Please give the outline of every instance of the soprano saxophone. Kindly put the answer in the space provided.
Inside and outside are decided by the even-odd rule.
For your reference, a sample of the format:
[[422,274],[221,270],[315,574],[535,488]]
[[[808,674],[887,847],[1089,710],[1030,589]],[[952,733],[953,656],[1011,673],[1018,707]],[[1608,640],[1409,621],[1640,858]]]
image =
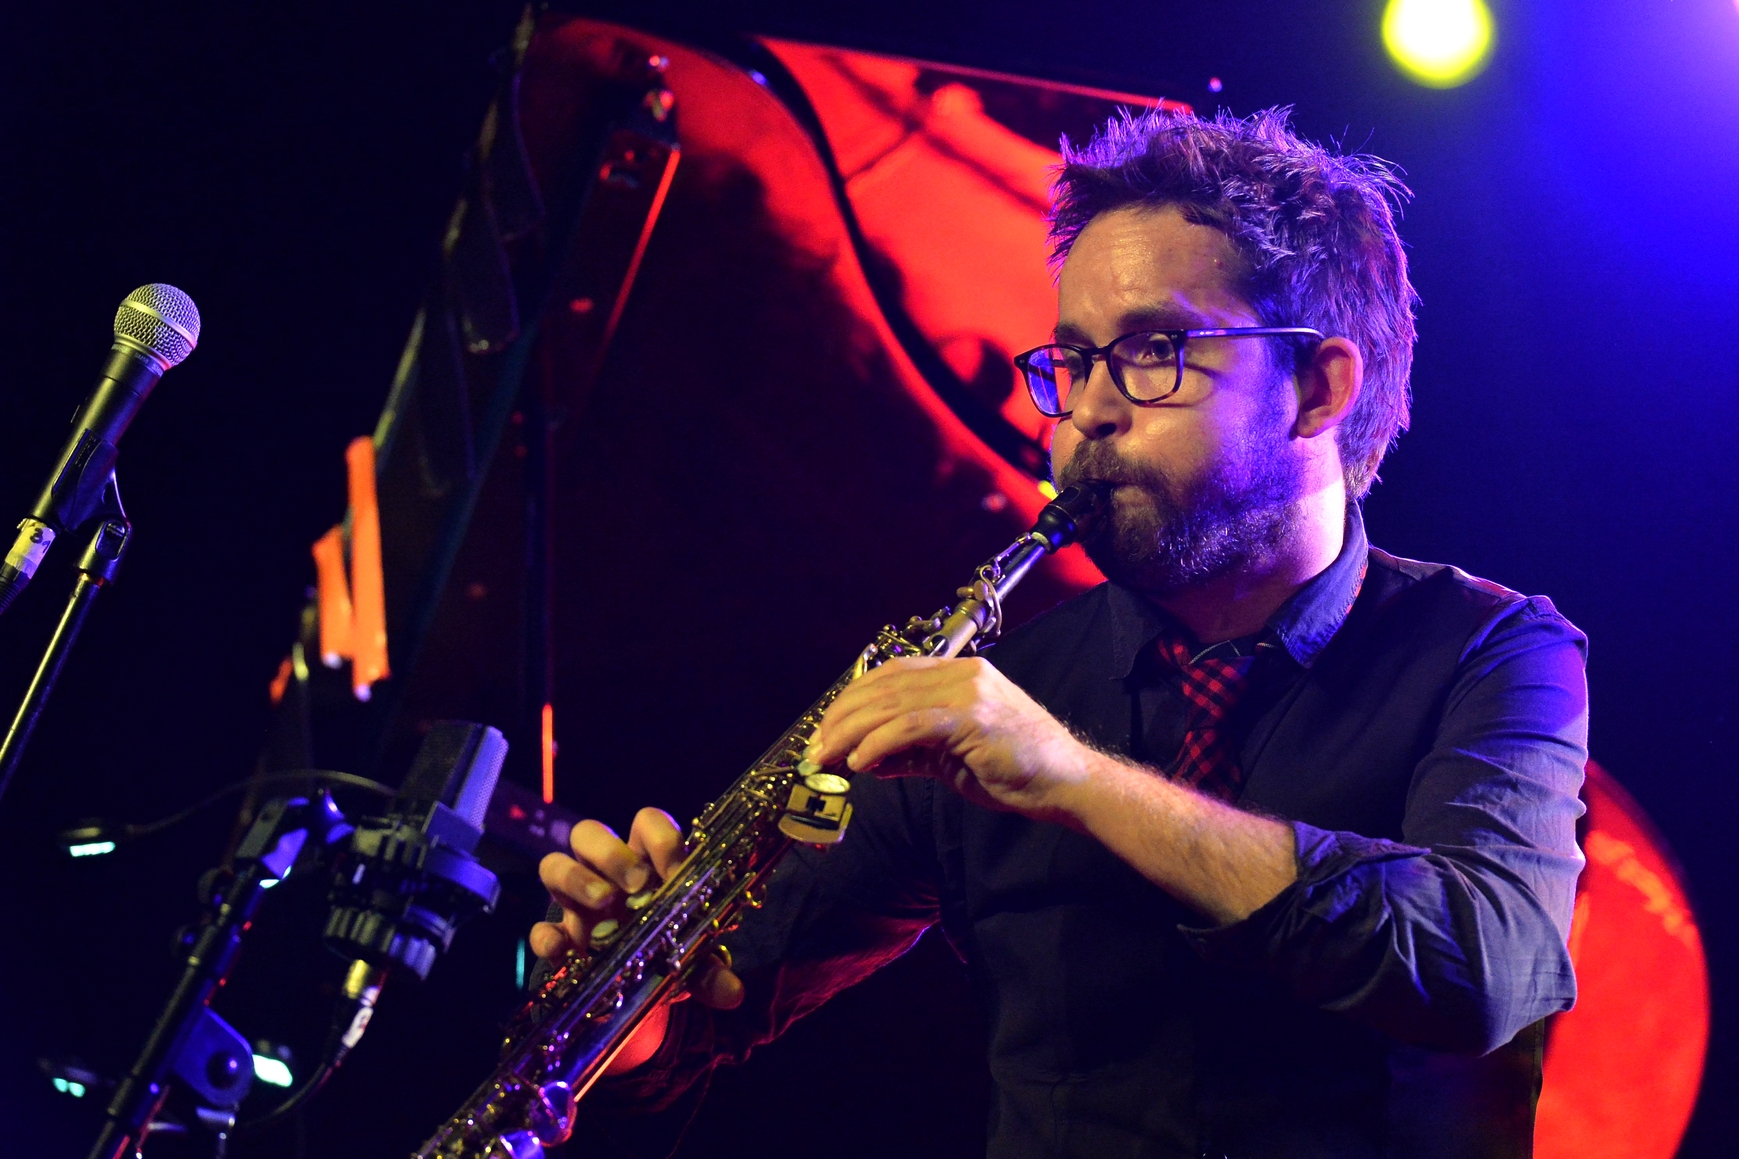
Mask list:
[[851,666],[727,791],[695,820],[687,844],[688,856],[666,881],[626,898],[624,918],[597,922],[587,949],[571,953],[512,1020],[497,1069],[415,1153],[415,1159],[535,1159],[570,1136],[576,1104],[654,1008],[681,987],[720,936],[735,926],[744,909],[759,905],[767,877],[795,842],[826,846],[841,841],[851,813],[849,780],[802,757],[829,704],[855,677],[895,657],[915,655],[953,657],[997,636],[1002,624],[1001,600],[1043,556],[1073,542],[1103,505],[1106,492],[1098,486],[1074,485],[1044,507],[1031,530],[979,568],[972,583],[958,591],[959,602],[899,628],[885,626]]

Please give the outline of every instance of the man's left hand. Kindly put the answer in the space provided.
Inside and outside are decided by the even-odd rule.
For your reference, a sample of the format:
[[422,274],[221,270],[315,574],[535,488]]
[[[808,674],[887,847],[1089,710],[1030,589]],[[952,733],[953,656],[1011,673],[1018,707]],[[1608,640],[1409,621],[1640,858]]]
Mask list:
[[913,657],[891,660],[850,683],[827,710],[809,758],[825,765],[845,761],[853,771],[869,770],[883,776],[926,775],[942,779],[974,803],[1043,820],[1070,821],[1059,796],[1086,776],[1092,751],[1028,695],[985,660]]

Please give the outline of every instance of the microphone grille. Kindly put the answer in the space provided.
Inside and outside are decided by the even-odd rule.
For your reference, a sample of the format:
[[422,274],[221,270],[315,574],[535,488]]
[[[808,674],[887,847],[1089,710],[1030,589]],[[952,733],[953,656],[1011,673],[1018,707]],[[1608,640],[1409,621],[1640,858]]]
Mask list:
[[200,331],[200,317],[194,302],[184,293],[171,285],[154,283],[135,289],[121,304],[114,321],[114,332],[117,338],[126,338],[149,349],[169,367],[177,365],[189,355],[197,344]]

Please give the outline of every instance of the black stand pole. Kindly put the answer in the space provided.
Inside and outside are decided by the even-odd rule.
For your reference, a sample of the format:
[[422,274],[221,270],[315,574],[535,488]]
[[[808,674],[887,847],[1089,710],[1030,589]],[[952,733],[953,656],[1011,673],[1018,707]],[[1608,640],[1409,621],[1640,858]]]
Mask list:
[[[105,1125],[90,1153],[91,1159],[131,1159],[169,1092],[168,1072],[194,1015],[203,1010],[233,962],[242,931],[248,925],[263,893],[260,885],[271,877],[254,865],[235,879],[222,902],[217,918],[206,929],[188,958],[183,975],[151,1031],[138,1058],[118,1086],[108,1107]],[[251,1057],[230,1058],[234,1067],[251,1066]]]
[[237,870],[211,917],[186,955],[184,972],[134,1064],[118,1085],[107,1107],[105,1124],[89,1159],[132,1159],[169,1093],[171,1075],[178,1076],[221,1109],[233,1112],[253,1079],[251,1052],[245,1040],[208,1010],[208,1003],[237,960],[241,941],[265,892],[264,884],[283,878],[311,837],[319,845],[332,825],[343,821],[336,811],[324,809],[325,799],[277,798],[266,805],[236,852]]
[[113,580],[131,538],[131,525],[120,510],[111,475],[108,494],[115,495],[114,513],[102,520],[78,564],[79,575],[70,598],[0,748],[0,799],[4,796],[33,731],[98,593]]
[[540,768],[545,801],[553,799],[553,738],[545,742],[545,714],[553,714],[554,654],[553,650],[554,532],[555,456],[551,373],[547,364],[549,346],[545,345],[545,371],[525,383],[522,407],[525,566],[524,573],[524,696],[522,706],[522,751],[529,751]]

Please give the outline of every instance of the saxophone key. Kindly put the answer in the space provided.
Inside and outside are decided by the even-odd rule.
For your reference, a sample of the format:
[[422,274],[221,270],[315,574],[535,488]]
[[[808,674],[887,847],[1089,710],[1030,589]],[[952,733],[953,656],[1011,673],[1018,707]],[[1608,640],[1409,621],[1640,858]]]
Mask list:
[[848,798],[850,783],[845,777],[823,771],[808,772],[793,787],[778,826],[780,832],[793,840],[820,846],[836,844],[842,839],[852,811]]

